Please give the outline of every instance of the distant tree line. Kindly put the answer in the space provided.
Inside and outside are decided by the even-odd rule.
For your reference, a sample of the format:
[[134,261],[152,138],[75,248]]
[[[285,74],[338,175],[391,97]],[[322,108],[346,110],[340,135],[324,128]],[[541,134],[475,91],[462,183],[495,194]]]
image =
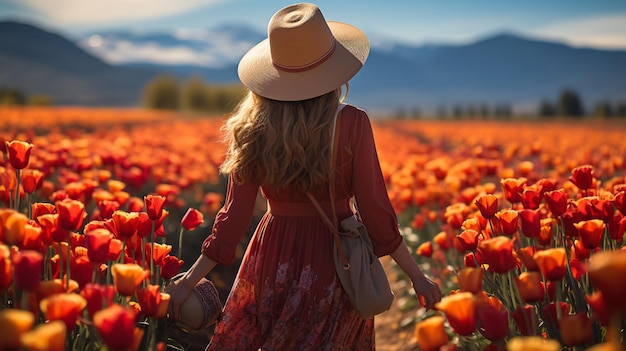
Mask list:
[[15,88],[0,88],[0,105],[5,106],[23,106],[27,105],[38,106],[49,106],[53,104],[52,98],[48,95],[39,93],[28,96],[22,90]]
[[243,86],[238,84],[228,85],[210,85],[204,82],[201,78],[195,77],[191,77],[182,82],[174,76],[168,75],[162,75],[155,78],[150,82],[146,86],[143,93],[143,106],[152,109],[177,110],[196,112],[224,113],[232,110],[242,98],[246,91]]
[[543,100],[540,104],[537,114],[542,117],[552,117],[556,116],[571,117],[581,117],[586,115],[590,115],[598,117],[626,117],[626,101],[624,101],[613,104],[607,100],[596,102],[592,109],[587,112],[583,105],[582,101],[576,92],[570,89],[564,89],[559,96],[559,98],[554,102],[547,100]]

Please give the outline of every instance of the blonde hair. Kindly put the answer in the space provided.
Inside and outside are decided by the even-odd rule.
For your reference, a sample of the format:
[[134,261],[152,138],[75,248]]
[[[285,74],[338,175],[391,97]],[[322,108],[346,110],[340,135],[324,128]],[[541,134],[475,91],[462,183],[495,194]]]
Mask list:
[[229,146],[225,160],[220,168],[221,172],[233,176],[235,181],[241,183],[256,181],[272,189],[282,189],[290,187],[303,191],[313,190],[327,183],[331,173],[331,138],[333,118],[340,101],[341,88],[321,96],[303,101],[280,101],[268,99],[251,92],[244,98],[224,125],[225,139]]

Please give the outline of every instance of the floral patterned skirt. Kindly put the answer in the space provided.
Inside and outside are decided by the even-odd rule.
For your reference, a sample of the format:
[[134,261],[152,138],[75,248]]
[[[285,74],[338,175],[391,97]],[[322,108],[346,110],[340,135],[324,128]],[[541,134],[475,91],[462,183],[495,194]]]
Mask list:
[[225,304],[223,316],[216,326],[214,335],[206,350],[266,351],[295,350],[374,350],[374,319],[362,319],[353,308],[336,275],[332,257],[332,237],[319,217],[281,216],[266,213],[259,224],[247,250],[230,294]]

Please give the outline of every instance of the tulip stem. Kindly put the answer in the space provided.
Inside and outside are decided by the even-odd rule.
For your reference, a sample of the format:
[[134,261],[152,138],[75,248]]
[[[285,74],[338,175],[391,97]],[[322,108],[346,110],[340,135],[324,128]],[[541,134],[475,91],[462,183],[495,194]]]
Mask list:
[[16,179],[15,198],[14,204],[15,206],[15,210],[19,212],[20,210],[20,169],[16,169]]
[[182,250],[183,234],[184,228],[181,226],[180,228],[178,242],[178,256],[176,256],[180,259],[182,254]]
[[152,284],[154,284],[154,275],[153,277],[154,271],[154,242],[155,222],[151,220],[151,230],[150,237],[151,245],[150,266],[150,276]]

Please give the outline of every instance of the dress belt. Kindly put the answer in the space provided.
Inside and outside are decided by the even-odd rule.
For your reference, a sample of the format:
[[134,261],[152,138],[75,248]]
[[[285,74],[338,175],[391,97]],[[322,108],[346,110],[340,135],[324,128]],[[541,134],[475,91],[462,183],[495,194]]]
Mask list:
[[[268,200],[268,205],[267,212],[271,213],[278,216],[320,216],[320,214],[312,202],[284,202]],[[343,218],[347,217],[353,213],[350,204],[350,198],[346,198],[336,201],[335,202],[335,212],[339,218]],[[323,210],[330,215],[332,211],[331,203],[327,201],[325,202],[319,202]]]

